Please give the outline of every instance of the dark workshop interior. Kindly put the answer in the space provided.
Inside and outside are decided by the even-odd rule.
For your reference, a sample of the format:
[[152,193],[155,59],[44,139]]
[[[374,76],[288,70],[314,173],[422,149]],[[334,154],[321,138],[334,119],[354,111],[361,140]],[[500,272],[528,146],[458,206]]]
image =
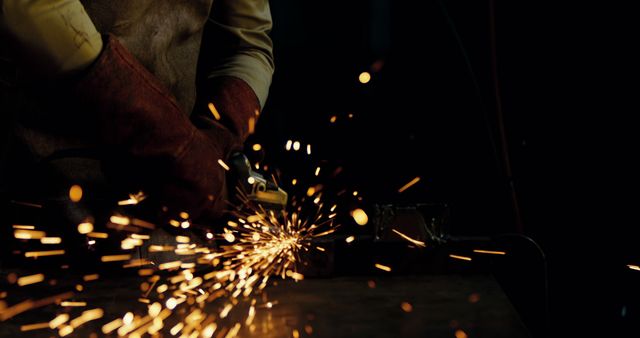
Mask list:
[[[637,53],[632,45],[637,28],[629,8],[600,1],[590,5],[549,2],[427,0],[422,2],[363,0],[321,2],[270,0],[275,71],[266,103],[243,149],[253,168],[288,194],[287,214],[278,222],[268,217],[271,208],[265,204],[261,229],[242,229],[255,215],[225,218],[210,226],[180,215],[166,224],[140,216],[151,214],[143,199],[138,207],[92,199],[91,189],[79,181],[80,197],[46,202],[15,193],[17,181],[56,185],[30,168],[14,165],[16,98],[23,90],[57,95],[50,85],[17,82],[15,54],[3,45],[0,74],[2,121],[0,180],[0,337],[142,337],[455,337],[636,337],[640,318],[640,253],[637,241],[637,121]],[[315,208],[325,210],[312,222],[296,225],[295,217],[314,219]],[[89,219],[90,230],[68,219]],[[45,245],[52,232],[62,241]],[[282,251],[292,237],[298,247]],[[292,234],[287,221],[302,228]],[[173,6],[164,1],[149,6]],[[302,229],[323,222],[319,229]]]

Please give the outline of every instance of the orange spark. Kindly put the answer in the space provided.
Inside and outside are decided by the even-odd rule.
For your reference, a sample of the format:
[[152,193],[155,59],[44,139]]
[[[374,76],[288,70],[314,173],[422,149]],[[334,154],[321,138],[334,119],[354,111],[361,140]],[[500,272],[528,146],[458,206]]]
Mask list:
[[375,266],[377,268],[384,271],[388,272],[392,271],[391,267],[376,263]]
[[473,252],[478,253],[485,254],[502,255],[506,255],[506,252],[502,251],[494,251],[486,250],[474,249]]
[[468,261],[471,261],[472,259],[472,258],[464,256],[449,254],[449,257],[456,259]]
[[416,177],[409,182],[400,188],[398,191],[400,193],[404,192],[406,190],[414,185],[419,182],[421,178],[420,177]]
[[211,102],[207,104],[210,111],[213,115],[214,117],[217,121],[221,120],[221,116],[220,114],[213,103]]

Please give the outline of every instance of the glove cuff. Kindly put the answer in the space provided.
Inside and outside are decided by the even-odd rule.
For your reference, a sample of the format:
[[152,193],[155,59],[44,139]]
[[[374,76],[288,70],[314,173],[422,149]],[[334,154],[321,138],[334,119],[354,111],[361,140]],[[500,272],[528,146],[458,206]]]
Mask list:
[[[207,80],[205,87],[199,94],[200,97],[206,98],[206,102],[199,101],[200,107],[207,107],[206,114],[212,116],[236,135],[240,144],[244,142],[249,135],[253,133],[260,111],[260,103],[253,89],[244,81],[238,78],[230,76],[221,76]],[[212,110],[212,109],[216,109],[218,116]]]

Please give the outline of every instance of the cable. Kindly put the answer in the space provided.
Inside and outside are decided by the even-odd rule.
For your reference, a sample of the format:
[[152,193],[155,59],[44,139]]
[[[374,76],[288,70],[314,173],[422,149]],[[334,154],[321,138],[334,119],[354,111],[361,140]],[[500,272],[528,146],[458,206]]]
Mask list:
[[534,240],[530,237],[523,234],[517,233],[506,233],[502,234],[495,235],[491,238],[495,239],[503,237],[513,237],[523,239],[527,242],[533,245],[540,255],[542,263],[543,281],[544,305],[544,330],[548,331],[550,322],[549,321],[550,312],[549,299],[549,279],[548,264],[545,253],[541,246]]
[[468,241],[472,241],[495,242],[497,239],[505,237],[511,237],[523,239],[528,243],[532,244],[535,249],[539,254],[542,263],[543,285],[542,284],[544,301],[544,329],[545,333],[549,330],[550,326],[549,285],[549,279],[548,264],[545,253],[541,246],[534,240],[530,237],[519,233],[504,233],[490,236],[447,236],[447,241],[459,242]]
[[503,161],[505,173],[507,177],[512,202],[516,220],[516,227],[519,233],[524,233],[524,227],[519,204],[514,184],[513,175],[509,153],[508,144],[505,126],[498,72],[497,67],[496,29],[495,6],[495,0],[489,0],[489,18],[491,62],[491,68],[495,94],[497,121],[502,150]]
[[524,224],[521,213],[520,206],[515,189],[507,143],[506,133],[504,123],[500,91],[498,83],[496,50],[495,41],[495,25],[494,0],[490,0],[490,45],[492,60],[492,74],[494,85],[497,115],[498,127],[502,147],[500,152],[492,130],[492,125],[489,119],[485,101],[480,89],[478,81],[466,49],[451,17],[442,0],[438,0],[438,3],[463,57],[481,107],[490,142],[491,147],[493,151],[494,158],[498,164],[505,172],[509,188],[516,226],[516,230],[520,233],[524,233]]

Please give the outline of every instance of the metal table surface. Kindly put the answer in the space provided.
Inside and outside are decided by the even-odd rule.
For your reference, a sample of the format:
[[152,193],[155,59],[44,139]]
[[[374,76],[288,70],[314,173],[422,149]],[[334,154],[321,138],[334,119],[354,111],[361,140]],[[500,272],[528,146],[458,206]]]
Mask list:
[[[513,338],[528,337],[527,331],[506,297],[492,276],[484,274],[461,275],[457,274],[441,275],[378,276],[374,277],[362,276],[319,279],[308,279],[298,282],[280,280],[265,290],[274,305],[271,309],[259,309],[252,326],[242,328],[238,337],[299,337],[505,337]],[[138,279],[122,278],[114,280],[100,280],[82,295],[91,308],[100,307],[106,312],[103,319],[85,324],[67,337],[88,337],[93,332],[100,333],[102,325],[128,311],[139,296]],[[48,321],[55,316],[55,306],[50,306],[37,311],[28,311],[12,320],[0,324],[0,337],[56,337],[58,332],[47,329],[20,332],[20,324]],[[210,303],[205,307],[205,311],[219,312],[221,304]],[[172,336],[168,331],[168,324],[163,336]]]

